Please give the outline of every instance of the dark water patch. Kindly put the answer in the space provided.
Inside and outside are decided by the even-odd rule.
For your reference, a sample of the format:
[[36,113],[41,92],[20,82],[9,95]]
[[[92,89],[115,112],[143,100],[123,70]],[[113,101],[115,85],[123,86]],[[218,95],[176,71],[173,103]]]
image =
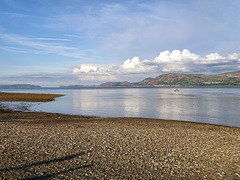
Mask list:
[[15,111],[19,111],[28,112],[30,108],[31,107],[35,105],[39,105],[41,103],[31,102],[0,102],[0,110],[11,111],[11,110]]

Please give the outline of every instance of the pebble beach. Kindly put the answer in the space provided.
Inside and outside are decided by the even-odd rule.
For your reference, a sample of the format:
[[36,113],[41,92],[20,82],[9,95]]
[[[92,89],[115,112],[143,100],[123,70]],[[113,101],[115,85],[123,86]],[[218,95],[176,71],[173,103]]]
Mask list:
[[240,179],[240,128],[187,122],[153,119],[131,118],[108,118],[81,116],[39,112],[28,112],[0,109],[0,179]]

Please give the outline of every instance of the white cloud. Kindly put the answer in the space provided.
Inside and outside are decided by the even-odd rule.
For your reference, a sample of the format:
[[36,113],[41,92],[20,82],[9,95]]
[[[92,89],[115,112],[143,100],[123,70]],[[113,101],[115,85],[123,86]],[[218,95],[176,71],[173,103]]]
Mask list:
[[227,71],[234,71],[239,70],[240,62],[240,54],[234,53],[224,57],[216,53],[212,53],[203,57],[194,53],[191,53],[189,50],[185,49],[182,51],[178,50],[168,51],[163,51],[156,57],[152,60],[148,60],[146,59],[141,61],[139,57],[133,57],[135,58],[125,60],[122,64],[117,66],[115,65],[88,64],[83,64],[73,69],[73,73],[78,76],[79,79],[84,80],[102,81],[105,80],[119,80],[125,78],[128,80],[135,76],[144,77],[142,76],[148,77],[154,74],[157,75],[163,73],[177,72],[180,73],[219,73]]
[[73,74],[77,75],[80,80],[94,81],[115,80],[117,79],[116,76],[118,69],[116,66],[110,65],[89,64],[81,64],[80,66],[73,68]]
[[36,38],[36,40],[50,41],[70,41],[72,40],[61,38]]
[[195,61],[199,59],[200,57],[200,56],[190,52],[189,50],[185,49],[181,52],[180,50],[176,50],[172,51],[172,54],[171,52],[167,50],[160,53],[159,56],[154,59],[154,62],[159,63],[175,63],[191,60],[191,61]]
[[140,57],[135,57],[131,59],[128,59],[121,65],[119,67],[120,72],[124,74],[135,74],[148,73],[152,71],[155,71],[157,67],[155,64],[151,64],[149,60],[146,60],[142,61],[138,58]]
[[7,51],[17,52],[24,53],[29,53],[38,54],[42,54],[45,52],[41,51],[32,49],[22,48],[7,46],[0,46],[0,49]]

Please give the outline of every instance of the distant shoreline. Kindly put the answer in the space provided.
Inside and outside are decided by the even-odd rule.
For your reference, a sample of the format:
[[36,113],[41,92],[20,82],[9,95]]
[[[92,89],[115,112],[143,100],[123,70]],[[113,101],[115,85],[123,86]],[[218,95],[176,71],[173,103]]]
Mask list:
[[155,88],[229,88],[240,88],[240,85],[213,85],[195,86],[182,86],[176,85],[174,86],[133,86],[135,87],[127,86],[114,86],[108,87],[94,86],[90,86],[72,87],[47,87],[29,88],[21,88],[3,87],[5,88],[1,87],[0,86],[0,90],[27,90],[50,89],[60,89],[58,90],[64,89],[62,90],[67,89],[73,90],[76,89],[102,89],[121,88]]

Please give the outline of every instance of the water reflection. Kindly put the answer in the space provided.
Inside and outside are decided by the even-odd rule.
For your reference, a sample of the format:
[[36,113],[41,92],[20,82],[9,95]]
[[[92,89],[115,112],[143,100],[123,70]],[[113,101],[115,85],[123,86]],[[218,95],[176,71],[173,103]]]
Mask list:
[[97,95],[96,92],[92,92],[91,94],[84,92],[86,91],[83,91],[79,92],[74,92],[72,96],[73,105],[73,109],[76,111],[78,111],[88,113],[89,110],[92,109],[97,109],[99,105],[98,99],[96,99]]
[[124,97],[122,102],[123,102],[124,111],[124,115],[125,117],[129,117],[133,116],[138,117],[140,116],[141,108],[140,110],[141,104],[144,102],[141,102],[141,95],[139,91],[133,91],[135,92],[130,91],[133,89],[124,89],[123,92],[124,95],[122,96]]
[[116,114],[113,116],[123,116],[123,108],[124,110],[123,101],[124,101],[123,94],[113,90],[102,91],[98,89],[86,89],[88,90],[83,90],[77,91],[72,95],[73,103],[73,107],[74,111],[78,114],[81,112],[82,114],[87,115],[107,116],[111,116],[112,114]]

